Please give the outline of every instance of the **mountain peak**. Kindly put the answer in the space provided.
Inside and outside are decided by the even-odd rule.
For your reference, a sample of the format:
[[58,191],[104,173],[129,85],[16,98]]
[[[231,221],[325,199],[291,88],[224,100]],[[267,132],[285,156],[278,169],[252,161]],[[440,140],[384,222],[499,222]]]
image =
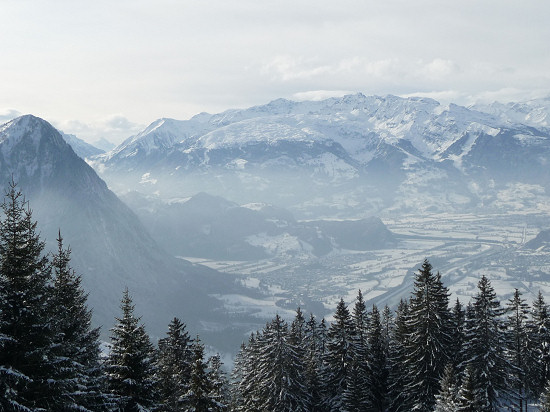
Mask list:
[[43,119],[30,114],[28,114],[16,118],[0,126],[0,144],[2,144],[2,152],[5,153],[10,151],[16,146],[20,144],[29,145],[36,148],[44,138],[48,139],[51,143],[57,146],[64,146],[66,143],[59,132],[49,123]]
[[39,127],[46,127],[50,126],[48,122],[40,118],[30,114],[27,114],[11,120],[1,126],[0,127],[0,133],[2,133],[6,130],[10,129],[11,130],[18,129],[22,131]]

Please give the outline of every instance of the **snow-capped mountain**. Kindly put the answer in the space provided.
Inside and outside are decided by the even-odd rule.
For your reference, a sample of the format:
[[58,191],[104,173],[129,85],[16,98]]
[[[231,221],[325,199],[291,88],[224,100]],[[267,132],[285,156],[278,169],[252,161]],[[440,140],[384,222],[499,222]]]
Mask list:
[[71,147],[75,153],[79,156],[84,159],[105,153],[105,151],[94,146],[86,142],[72,134],[67,134],[61,132],[61,134],[64,139]]
[[[412,207],[430,207],[439,210],[488,207],[494,189],[516,182],[547,186],[550,178],[546,162],[550,161],[550,130],[533,124],[455,105],[444,106],[433,99],[367,96],[358,94],[316,102],[296,102],[280,99],[266,105],[212,115],[203,113],[185,121],[159,119],[137,136],[130,138],[113,151],[94,158],[91,163],[117,192],[132,189],[166,198],[191,196],[202,191],[219,195],[240,203],[263,201],[289,208],[300,217],[376,214],[382,209],[407,210]],[[416,201],[428,192],[438,196],[430,205]]]
[[535,99],[524,102],[514,102],[505,104],[497,102],[489,104],[477,104],[472,106],[473,109],[491,114],[508,123],[520,123],[539,128],[550,128],[550,97],[539,99]]
[[[5,187],[13,178],[30,203],[34,217],[38,222],[42,238],[54,247],[59,228],[65,242],[72,250],[72,264],[83,277],[83,283],[89,294],[89,303],[94,309],[94,321],[103,326],[105,336],[119,311],[119,304],[124,288],[128,287],[140,312],[154,335],[161,336],[171,318],[189,313],[189,323],[195,331],[200,331],[202,321],[217,322],[225,315],[221,313],[213,314],[222,304],[208,295],[220,290],[232,290],[232,277],[173,257],[162,250],[148,233],[133,212],[112,193],[89,165],[73,151],[56,129],[42,119],[27,114],[0,126],[0,186]],[[191,315],[201,313],[200,317]]]

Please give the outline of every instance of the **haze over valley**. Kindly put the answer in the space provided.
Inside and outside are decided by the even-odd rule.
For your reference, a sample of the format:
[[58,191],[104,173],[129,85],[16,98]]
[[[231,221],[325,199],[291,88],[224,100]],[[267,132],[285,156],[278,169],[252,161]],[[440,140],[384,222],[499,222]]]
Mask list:
[[473,293],[482,274],[489,277],[504,300],[516,287],[530,298],[540,290],[550,292],[548,219],[549,99],[512,104],[469,107],[443,105],[432,99],[354,95],[313,102],[296,102],[280,99],[265,105],[211,115],[203,113],[185,121],[162,118],[109,152],[93,148],[73,136],[63,135],[42,119],[26,115],[0,126],[2,178],[7,184],[12,176],[29,199],[43,235],[51,245],[59,229],[72,250],[76,269],[82,274],[96,321],[107,329],[118,307],[121,291],[128,285],[153,336],[160,336],[171,316],[180,316],[212,346],[230,352],[251,331],[256,330],[277,313],[290,318],[297,307],[329,318],[340,297],[351,302],[360,288],[367,302],[394,307],[411,289],[413,272],[428,257],[454,295],[466,301]]

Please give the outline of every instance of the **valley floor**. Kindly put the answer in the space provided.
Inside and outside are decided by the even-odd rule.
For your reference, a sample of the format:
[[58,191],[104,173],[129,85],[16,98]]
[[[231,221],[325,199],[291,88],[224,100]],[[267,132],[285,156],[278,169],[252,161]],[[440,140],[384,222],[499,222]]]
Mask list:
[[360,288],[366,301],[371,304],[394,306],[412,290],[413,274],[425,258],[429,259],[435,270],[441,272],[444,283],[452,291],[451,301],[457,297],[465,304],[475,292],[480,275],[487,275],[503,302],[509,298],[517,287],[530,302],[540,290],[550,295],[550,251],[541,248],[536,250],[525,247],[526,243],[548,226],[548,214],[535,212],[526,214],[472,215],[440,214],[428,216],[413,215],[383,218],[384,223],[399,239],[394,248],[371,251],[357,251],[341,250],[319,258],[285,255],[258,261],[218,261],[185,257],[190,260],[216,269],[222,272],[240,275],[242,284],[260,294],[257,299],[238,295],[217,295],[230,312],[254,314],[260,322],[272,318],[275,313],[290,318],[298,306],[317,315],[329,317],[341,296],[347,302],[352,302]]

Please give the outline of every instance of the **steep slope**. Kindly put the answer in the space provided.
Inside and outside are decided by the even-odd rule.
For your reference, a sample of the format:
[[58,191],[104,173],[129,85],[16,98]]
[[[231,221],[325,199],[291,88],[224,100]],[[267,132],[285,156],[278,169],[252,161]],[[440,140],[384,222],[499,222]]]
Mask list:
[[60,228],[66,243],[71,245],[75,269],[83,275],[84,286],[89,293],[89,303],[94,309],[94,320],[104,326],[102,333],[106,334],[117,312],[123,287],[129,288],[136,304],[136,310],[141,313],[151,332],[158,336],[162,334],[171,318],[177,316],[186,319],[195,331],[202,329],[201,321],[223,322],[223,313],[215,313],[221,305],[208,294],[233,288],[231,277],[221,276],[215,271],[173,258],[159,248],[130,209],[122,203],[88,165],[76,155],[57,130],[44,120],[27,115],[0,126],[0,183],[5,184],[13,178],[29,200],[43,237],[52,245]]
[[525,244],[525,248],[536,250],[550,250],[550,230],[541,230],[537,236]]
[[519,182],[548,186],[548,172],[544,165],[550,158],[550,132],[544,128],[518,122],[504,121],[501,117],[455,105],[443,106],[433,99],[366,96],[359,94],[317,102],[294,102],[280,99],[265,105],[213,115],[203,113],[186,121],[161,119],[111,152],[96,157],[91,163],[116,191],[135,190],[165,198],[191,196],[202,191],[222,196],[238,203],[261,201],[289,208],[299,217],[346,216],[358,217],[375,214],[384,209],[408,210],[418,204],[421,196],[440,196],[432,205],[423,205],[438,210],[463,210],[487,206],[485,191],[497,190],[511,183]]
[[105,151],[85,142],[74,135],[71,134],[61,133],[64,139],[71,147],[76,154],[80,157],[84,159],[90,157],[99,155],[105,153]]

